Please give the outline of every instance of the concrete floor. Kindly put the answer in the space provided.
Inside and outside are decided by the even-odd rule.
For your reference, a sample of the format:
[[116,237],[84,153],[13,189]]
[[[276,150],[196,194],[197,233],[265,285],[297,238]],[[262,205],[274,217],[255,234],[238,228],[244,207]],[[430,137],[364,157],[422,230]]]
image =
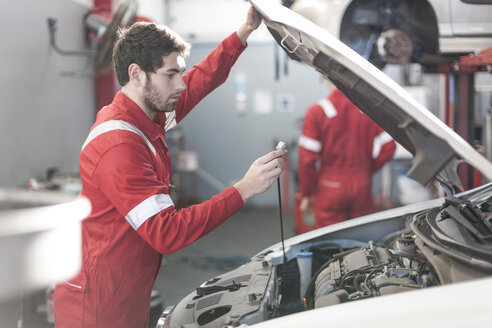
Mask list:
[[[165,257],[154,288],[160,292],[163,306],[174,305],[205,281],[215,276],[231,270],[243,264],[251,257],[263,249],[280,241],[280,221],[278,208],[266,208],[260,209],[244,208],[226,222],[206,236],[185,248]],[[293,211],[283,211],[284,235],[286,239],[294,235]]]
[[[251,208],[245,207],[223,224],[206,236],[185,248],[165,257],[154,287],[160,294],[160,304],[162,309],[166,306],[176,304],[188,294],[205,281],[240,266],[261,250],[280,241],[280,221],[278,208]],[[24,302],[24,321],[20,326],[16,320],[17,315],[12,316],[12,322],[8,323],[0,319],[0,328],[20,327],[25,328],[50,328],[54,326],[46,322],[46,314],[36,308],[44,299],[44,292],[40,291]],[[284,235],[286,239],[294,235],[293,211],[283,211]],[[151,320],[149,327],[154,328],[161,310],[156,307],[151,310]],[[18,311],[18,301],[6,303]]]

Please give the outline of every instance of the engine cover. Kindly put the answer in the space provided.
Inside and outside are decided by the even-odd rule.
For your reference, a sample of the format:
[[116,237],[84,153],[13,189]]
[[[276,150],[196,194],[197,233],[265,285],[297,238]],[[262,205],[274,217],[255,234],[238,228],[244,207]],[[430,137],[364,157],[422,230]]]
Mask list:
[[341,257],[336,257],[325,264],[326,268],[322,270],[316,278],[314,290],[314,307],[317,308],[342,303],[347,301],[382,295],[391,294],[423,287],[425,281],[419,274],[417,268],[412,268],[409,260],[400,256],[392,255],[387,248],[379,247],[380,248],[360,249],[356,249]]

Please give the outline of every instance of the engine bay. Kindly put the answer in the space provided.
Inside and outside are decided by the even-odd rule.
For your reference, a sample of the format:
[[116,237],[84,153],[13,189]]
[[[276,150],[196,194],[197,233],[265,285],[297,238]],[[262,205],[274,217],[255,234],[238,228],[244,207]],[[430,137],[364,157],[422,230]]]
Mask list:
[[[251,261],[234,270],[204,282],[178,304],[164,327],[227,327],[246,326],[298,312],[376,297],[389,295],[479,278],[492,274],[492,199],[489,193],[477,193],[472,199],[446,198],[442,206],[368,225],[355,226],[352,231],[345,229],[290,246],[286,262],[280,251],[269,250],[253,257]],[[303,263],[308,259],[307,273],[298,254],[303,254]]]
[[406,233],[398,232],[395,236],[391,236],[383,242],[376,245],[369,243],[368,247],[344,248],[334,242],[327,245],[311,247],[308,251],[313,254],[312,261],[313,274],[310,278],[304,295],[297,290],[297,295],[294,291],[293,285],[301,285],[302,278],[298,273],[296,261],[289,261],[284,267],[278,266],[277,273],[288,288],[283,288],[281,293],[283,297],[279,311],[279,315],[283,315],[373,297],[381,296],[439,285],[440,281],[434,269],[427,259],[419,251],[415,243],[415,235],[410,232]]

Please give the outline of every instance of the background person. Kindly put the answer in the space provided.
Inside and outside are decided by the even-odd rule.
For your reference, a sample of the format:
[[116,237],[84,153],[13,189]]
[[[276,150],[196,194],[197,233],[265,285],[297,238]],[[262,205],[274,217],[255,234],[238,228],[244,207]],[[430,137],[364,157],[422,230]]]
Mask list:
[[355,106],[348,98],[329,81],[327,81],[330,92],[328,97],[309,107],[305,114],[299,145],[298,171],[299,183],[300,210],[305,212],[312,207],[314,211],[316,226],[318,228],[352,218],[375,212],[375,208],[372,196],[372,175],[386,163],[394,154],[396,147],[394,140],[375,123]]

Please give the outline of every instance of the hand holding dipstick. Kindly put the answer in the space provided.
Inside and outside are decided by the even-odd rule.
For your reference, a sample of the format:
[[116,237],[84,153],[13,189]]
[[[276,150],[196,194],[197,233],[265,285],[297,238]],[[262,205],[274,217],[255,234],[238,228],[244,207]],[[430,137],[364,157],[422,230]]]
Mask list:
[[233,185],[237,190],[245,202],[255,195],[262,193],[269,189],[275,181],[280,175],[283,170],[283,157],[287,152],[287,151],[284,145],[283,148],[272,151],[256,159],[250,167],[242,179]]

